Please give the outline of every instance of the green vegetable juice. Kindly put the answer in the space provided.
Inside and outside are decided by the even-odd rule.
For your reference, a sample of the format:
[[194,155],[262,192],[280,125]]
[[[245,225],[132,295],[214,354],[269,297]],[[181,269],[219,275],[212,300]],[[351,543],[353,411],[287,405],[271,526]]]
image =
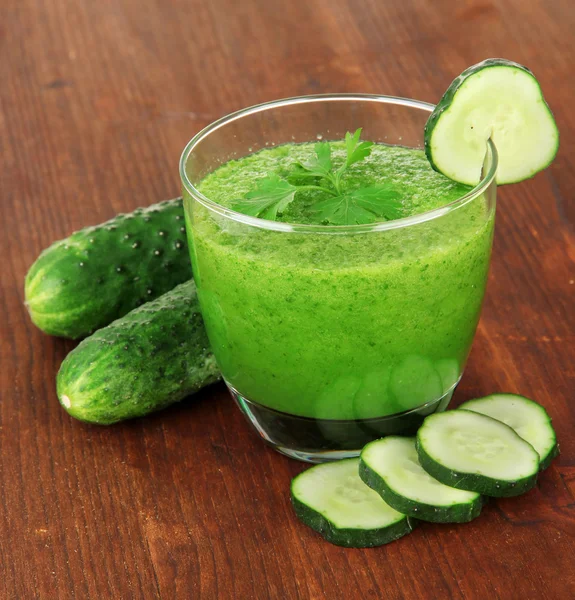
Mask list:
[[[368,227],[352,232],[323,231],[313,207],[322,191],[310,189],[298,194],[276,221],[295,224],[318,224],[311,230],[275,231],[238,222],[186,198],[193,267],[206,328],[217,361],[228,384],[253,403],[293,415],[318,419],[356,420],[383,417],[434,402],[450,393],[460,378],[474,336],[486,284],[495,213],[483,195],[462,203],[440,217],[381,231]],[[369,156],[347,169],[344,187],[386,185],[398,198],[399,217],[414,216],[448,204],[464,196],[470,189],[432,170],[422,150],[375,144]],[[252,189],[256,181],[273,173],[293,182],[300,176],[295,165],[313,156],[314,144],[279,145],[227,163],[205,177],[198,189],[216,204],[228,207]],[[344,142],[332,142],[332,160],[336,166],[346,160]]]

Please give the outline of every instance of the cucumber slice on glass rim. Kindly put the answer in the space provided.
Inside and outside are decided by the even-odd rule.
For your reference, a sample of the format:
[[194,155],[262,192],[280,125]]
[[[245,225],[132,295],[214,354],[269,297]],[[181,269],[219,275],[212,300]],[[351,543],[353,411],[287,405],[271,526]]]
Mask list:
[[498,420],[509,426],[522,438],[533,446],[540,456],[540,470],[547,468],[551,462],[559,453],[559,449],[555,432],[551,424],[551,419],[543,406],[525,397],[513,394],[499,393],[480,398],[471,400],[462,404],[459,408],[483,414]]
[[414,526],[414,521],[405,515],[391,508],[378,494],[363,483],[358,474],[359,459],[351,458],[315,466],[301,473],[292,480],[291,489],[291,497],[296,514],[301,521],[319,533],[328,541],[334,544],[347,547],[370,547],[379,546],[395,540],[411,532]]
[[427,473],[420,465],[414,438],[394,436],[388,437],[371,442],[364,447],[361,453],[359,472],[361,479],[379,494],[393,508],[412,517],[427,521],[439,523],[459,523],[468,522],[480,515],[483,502],[480,494],[451,487],[441,483]]
[[434,169],[455,181],[470,185],[479,183],[486,150],[486,141],[491,138],[498,151],[499,163],[496,178],[498,184],[515,183],[531,177],[548,166],[553,160],[558,150],[559,134],[552,112],[544,99],[540,85],[530,70],[520,64],[504,59],[495,58],[483,61],[467,69],[453,81],[431,114],[426,124],[424,135],[426,156]]
[[485,415],[462,409],[427,416],[417,434],[416,445],[420,464],[432,477],[449,486],[495,497],[507,497],[522,494],[535,486],[539,469],[539,455],[531,445],[520,437],[513,429],[502,422]]

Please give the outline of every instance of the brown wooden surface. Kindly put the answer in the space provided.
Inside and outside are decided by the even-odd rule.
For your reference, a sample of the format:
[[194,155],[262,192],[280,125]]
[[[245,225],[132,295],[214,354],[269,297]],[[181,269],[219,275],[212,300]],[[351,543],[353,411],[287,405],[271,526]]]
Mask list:
[[[571,0],[272,0],[3,0],[0,7],[0,196],[1,207],[0,378],[0,599],[258,598],[523,599],[575,599],[575,204],[575,114],[573,109],[575,61],[575,7]],[[335,91],[377,92],[436,101],[451,79],[467,66],[489,56],[505,56],[533,68],[557,117],[562,136],[560,154],[552,167],[535,179],[500,190],[494,255],[485,307],[467,372],[456,395],[456,402],[502,389],[530,395],[548,407],[556,425],[563,453],[527,496],[491,502],[477,521],[461,526],[425,526],[386,548],[352,551],[331,546],[294,519],[287,496],[290,479],[304,467],[267,449],[249,430],[222,386],[215,386],[175,407],[152,417],[109,428],[90,427],[70,419],[58,406],[53,382],[60,363],[74,344],[45,336],[31,325],[21,301],[24,274],[42,248],[76,229],[179,193],[178,157],[188,138],[211,120],[241,107],[282,96]]]

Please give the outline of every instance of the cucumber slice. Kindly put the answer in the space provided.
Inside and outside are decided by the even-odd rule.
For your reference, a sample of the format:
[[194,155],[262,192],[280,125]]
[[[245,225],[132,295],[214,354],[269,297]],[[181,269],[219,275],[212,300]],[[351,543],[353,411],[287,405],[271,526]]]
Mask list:
[[296,514],[301,521],[319,533],[328,541],[337,545],[349,547],[371,547],[383,545],[410,533],[414,525],[413,520],[388,506],[378,494],[363,483],[358,474],[359,459],[353,458],[318,465],[306,470],[291,481],[291,497]]
[[480,515],[482,504],[482,497],[478,493],[453,488],[441,483],[428,474],[420,465],[414,438],[391,436],[366,444],[360,456],[359,475],[366,484],[373,489],[393,508],[409,516],[432,522],[442,523],[457,522],[468,522]]
[[513,429],[522,438],[532,445],[540,457],[540,470],[547,468],[552,460],[560,453],[555,432],[551,424],[551,419],[546,411],[542,406],[531,400],[515,394],[494,394],[482,398],[471,400],[462,404],[460,408],[489,416],[504,423]]
[[515,183],[531,177],[548,166],[553,160],[558,150],[559,133],[550,109],[544,100],[540,86],[532,72],[522,65],[503,59],[488,59],[467,69],[453,81],[431,114],[426,124],[424,133],[426,154],[432,167],[455,181],[475,186],[479,181],[486,151],[486,141],[491,137],[498,151],[499,163],[496,179],[499,184]]
[[526,492],[535,485],[539,468],[539,455],[529,443],[524,440],[510,427],[499,421],[487,416],[466,410],[459,409],[443,413],[437,413],[426,418],[417,435],[416,447],[421,465],[430,475],[446,485],[465,490],[474,491],[488,496],[501,497],[514,496]]

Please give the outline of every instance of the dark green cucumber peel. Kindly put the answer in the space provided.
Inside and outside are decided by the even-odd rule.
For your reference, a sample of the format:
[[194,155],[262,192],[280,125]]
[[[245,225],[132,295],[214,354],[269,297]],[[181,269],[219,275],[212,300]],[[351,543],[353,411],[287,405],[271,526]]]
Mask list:
[[390,543],[410,533],[417,526],[417,521],[409,517],[400,520],[394,524],[380,529],[370,530],[338,528],[329,520],[321,514],[300,501],[292,493],[291,498],[295,513],[302,522],[318,533],[327,541],[335,545],[351,548],[376,547]]
[[71,416],[86,422],[105,425],[147,414],[179,401],[188,395],[219,379],[220,374],[209,346],[198,304],[195,283],[191,280],[157,299],[138,308],[84,340],[64,359],[57,377],[57,393],[62,405]]
[[484,502],[483,496],[478,496],[477,502],[440,507],[429,505],[414,501],[398,494],[388,485],[384,479],[360,460],[359,471],[360,478],[372,489],[378,493],[387,504],[396,510],[411,517],[424,521],[438,523],[465,523],[471,521],[480,515]]
[[556,443],[550,452],[545,456],[541,458],[540,465],[540,472],[548,468],[553,460],[558,457],[560,453],[560,449],[558,443]]
[[[433,130],[441,118],[451,106],[457,93],[470,77],[485,69],[496,67],[510,67],[519,69],[532,77],[536,83],[540,91],[540,97],[542,103],[553,119],[552,112],[544,98],[542,89],[539,83],[530,69],[516,62],[501,58],[490,58],[476,64],[466,69],[457,77],[452,82],[430,115],[424,127],[424,146],[426,155],[432,168],[438,172],[444,173],[434,161],[431,143]],[[558,142],[554,154],[546,164],[542,165],[534,172],[529,176],[532,177],[538,172],[548,167],[554,159],[558,149]],[[504,183],[515,183],[515,181],[507,181]]]
[[25,284],[26,303],[33,322],[46,333],[75,339],[83,337],[123,316],[136,307],[158,297],[191,278],[192,272],[187,245],[182,198],[177,198],[144,208],[140,208],[129,214],[121,214],[102,224],[77,231],[67,238],[56,242],[42,252],[27,274]]
[[536,485],[537,479],[537,474],[513,481],[501,480],[497,480],[478,474],[461,473],[447,468],[435,461],[431,456],[427,454],[419,441],[418,436],[416,444],[419,460],[421,465],[430,475],[446,485],[459,489],[473,491],[491,497],[511,497],[520,495],[530,490]]

